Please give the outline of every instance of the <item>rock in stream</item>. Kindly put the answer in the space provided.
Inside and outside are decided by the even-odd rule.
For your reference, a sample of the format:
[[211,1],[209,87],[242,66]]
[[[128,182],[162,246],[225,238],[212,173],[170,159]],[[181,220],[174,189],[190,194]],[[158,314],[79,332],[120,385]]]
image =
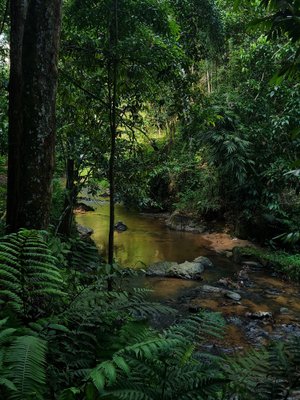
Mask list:
[[212,267],[213,263],[209,259],[205,257],[197,257],[193,262],[186,261],[182,263],[170,262],[167,261],[154,263],[149,266],[146,272],[146,276],[152,276],[167,277],[184,279],[193,280],[201,280],[201,274],[204,272],[205,268]]

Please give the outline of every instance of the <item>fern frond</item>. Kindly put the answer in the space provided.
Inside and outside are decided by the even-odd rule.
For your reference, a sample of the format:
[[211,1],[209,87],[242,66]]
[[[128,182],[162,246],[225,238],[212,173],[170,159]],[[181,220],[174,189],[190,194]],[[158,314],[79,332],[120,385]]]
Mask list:
[[122,400],[155,400],[155,398],[151,396],[150,396],[146,393],[139,390],[129,389],[121,389],[119,390],[107,391],[99,396],[100,399],[106,399],[108,400],[114,398]]
[[35,395],[40,397],[43,392],[46,381],[45,367],[46,363],[46,351],[47,347],[45,342],[37,337],[29,336],[22,336],[15,339],[8,350],[7,360],[6,360],[9,366],[9,375],[10,379],[16,387],[17,391],[13,392],[11,396],[12,399],[21,400],[29,400]]
[[6,302],[6,306],[22,314],[23,318],[30,319],[34,317],[34,313],[38,304],[39,314],[44,308],[44,313],[48,306],[50,295],[51,299],[55,296],[64,296],[63,290],[64,284],[60,271],[55,265],[56,260],[52,255],[45,242],[41,233],[37,231],[30,231],[24,229],[16,233],[6,236],[0,241],[0,300]]

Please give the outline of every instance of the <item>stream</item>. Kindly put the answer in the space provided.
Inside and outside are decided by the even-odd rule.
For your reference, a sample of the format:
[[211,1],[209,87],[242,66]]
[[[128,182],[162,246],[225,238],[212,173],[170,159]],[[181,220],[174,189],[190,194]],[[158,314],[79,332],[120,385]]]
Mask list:
[[[266,268],[248,272],[249,279],[245,286],[229,289],[238,292],[242,298],[238,302],[225,298],[221,292],[208,292],[203,290],[203,285],[209,285],[215,287],[221,287],[219,280],[223,278],[229,278],[229,282],[237,282],[237,275],[243,266],[233,262],[230,251],[237,246],[247,246],[252,244],[232,237],[225,233],[213,233],[198,234],[187,232],[173,231],[166,227],[165,216],[140,213],[127,209],[119,203],[116,207],[116,222],[121,221],[128,226],[128,230],[124,232],[115,232],[115,256],[118,263],[123,266],[139,269],[146,269],[147,265],[161,261],[173,261],[178,262],[191,261],[200,256],[208,257],[215,266],[206,270],[202,275],[203,281],[194,281],[161,277],[144,277],[136,278],[131,284],[135,286],[152,288],[152,298],[175,308],[183,315],[203,309],[221,312],[228,323],[225,333],[225,339],[221,343],[217,340],[210,344],[216,349],[220,348],[229,352],[244,349],[252,345],[265,345],[271,340],[283,340],[292,335],[300,335],[300,301],[299,286],[282,280],[272,271]],[[109,205],[107,201],[102,201],[95,203],[86,203],[96,208],[94,212],[81,213],[76,215],[77,222],[94,230],[92,237],[104,258],[106,255],[109,225]]]

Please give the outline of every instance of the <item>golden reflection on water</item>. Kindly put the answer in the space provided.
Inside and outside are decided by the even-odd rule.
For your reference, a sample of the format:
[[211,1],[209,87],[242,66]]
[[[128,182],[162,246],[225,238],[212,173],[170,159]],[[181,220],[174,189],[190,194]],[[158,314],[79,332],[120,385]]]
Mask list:
[[[117,261],[123,266],[140,268],[154,262],[167,260],[181,262],[188,260],[192,260],[198,256],[207,254],[209,252],[205,248],[209,247],[210,242],[192,233],[172,231],[167,228],[162,220],[158,218],[139,214],[136,212],[128,210],[121,205],[116,205],[116,222],[121,221],[128,226],[128,230],[120,233],[115,232],[115,256]],[[108,202],[104,202],[97,207],[96,211],[77,215],[76,219],[79,224],[90,227],[94,230],[93,238],[105,258],[106,254],[109,226],[109,206]]]

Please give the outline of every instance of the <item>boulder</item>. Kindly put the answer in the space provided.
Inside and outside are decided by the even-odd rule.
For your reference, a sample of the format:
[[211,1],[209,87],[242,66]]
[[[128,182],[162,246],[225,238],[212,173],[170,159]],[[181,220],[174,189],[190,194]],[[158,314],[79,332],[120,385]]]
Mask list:
[[146,276],[155,276],[176,278],[192,280],[197,280],[201,279],[201,275],[204,271],[204,267],[201,263],[184,261],[186,262],[179,264],[175,262],[163,261],[165,262],[158,262],[149,266],[146,272]]
[[202,256],[200,256],[193,260],[194,263],[199,263],[205,268],[210,268],[214,267],[214,265],[210,259],[206,257]]
[[170,268],[175,265],[179,265],[175,262],[163,261],[162,262],[158,262],[150,265],[149,266],[146,271],[146,275],[149,276],[155,276],[166,277]]
[[81,238],[87,238],[91,236],[94,232],[93,229],[92,229],[88,227],[83,226],[79,224],[77,224],[77,230]]
[[201,279],[201,275],[203,272],[205,268],[204,267],[201,263],[195,262],[190,262],[186,261],[183,263],[171,266],[169,270],[168,271],[168,276],[173,277],[185,279],[196,280]]
[[207,228],[202,221],[192,216],[181,214],[177,212],[175,212],[167,219],[166,224],[169,228],[173,230],[190,232],[197,233],[201,233],[206,232]]
[[119,232],[123,232],[129,229],[128,228],[122,221],[119,221],[115,224],[114,229],[117,230]]

